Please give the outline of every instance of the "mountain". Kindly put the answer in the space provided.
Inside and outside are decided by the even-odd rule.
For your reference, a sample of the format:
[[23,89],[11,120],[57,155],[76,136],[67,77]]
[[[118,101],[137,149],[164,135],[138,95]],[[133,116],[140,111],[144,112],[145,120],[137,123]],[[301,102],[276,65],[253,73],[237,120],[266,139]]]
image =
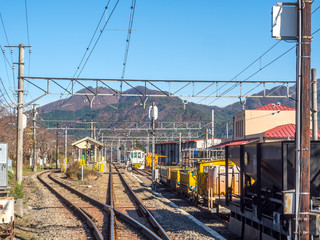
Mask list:
[[71,97],[64,99],[59,100],[45,105],[39,108],[39,114],[49,113],[53,111],[59,110],[64,111],[75,111],[79,110],[85,106],[90,105],[90,101],[93,100],[92,108],[95,109],[103,108],[107,105],[114,104],[118,102],[118,101],[117,97],[113,96],[107,96],[99,95],[94,98],[94,100],[92,96],[86,97],[85,94],[88,93],[94,92],[95,93],[102,93],[108,94],[113,93],[112,90],[101,87],[95,88],[90,87],[87,89],[82,89],[76,93],[84,94],[82,95],[84,96],[78,95],[72,95]]
[[[241,111],[243,106],[238,102],[222,108],[215,106],[209,106],[190,102],[185,105],[179,97],[168,97],[148,98],[146,102],[146,109],[142,107],[142,101],[146,100],[145,98],[141,100],[137,97],[131,97],[121,96],[119,99],[115,96],[98,96],[93,99],[92,110],[89,105],[93,97],[79,96],[78,95],[50,103],[39,108],[39,113],[42,119],[61,120],[85,120],[90,121],[91,119],[95,121],[103,120],[116,121],[148,121],[148,109],[154,100],[159,110],[158,121],[190,122],[195,121],[211,121],[211,109],[215,110],[215,133],[216,137],[225,137],[226,133],[226,123],[229,123],[229,136],[232,135],[232,121],[234,113]],[[273,102],[293,107],[295,106],[295,101],[288,98],[278,98],[249,98],[245,103],[245,109],[254,109]],[[156,93],[161,94],[159,91],[147,89],[141,86],[134,89],[130,89],[124,92],[124,94],[133,94],[138,92],[147,93]],[[91,87],[88,89],[82,89],[78,93],[86,93],[92,91],[102,93],[111,93],[112,90],[101,87],[96,89]],[[266,90],[266,94],[272,93],[275,96],[286,93],[287,87],[280,87]],[[295,87],[291,87],[289,92],[293,95],[295,91]],[[117,124],[109,124],[108,127],[115,127]],[[318,90],[320,87],[318,83]]]

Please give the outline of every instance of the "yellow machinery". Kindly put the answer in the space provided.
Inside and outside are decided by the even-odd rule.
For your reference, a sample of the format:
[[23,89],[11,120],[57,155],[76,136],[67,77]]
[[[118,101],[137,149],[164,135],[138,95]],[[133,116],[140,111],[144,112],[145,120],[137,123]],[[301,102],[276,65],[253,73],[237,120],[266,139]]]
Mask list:
[[168,185],[170,185],[171,174],[173,170],[178,170],[182,168],[175,166],[160,166],[160,177],[161,181]]
[[195,163],[196,167],[194,174],[197,176],[197,191],[196,189],[197,198],[198,200],[203,197],[207,195],[207,189],[208,175],[209,169],[215,166],[223,166],[225,165],[225,161],[223,160],[215,160],[211,161],[203,161]]
[[172,189],[178,189],[180,184],[180,173],[181,169],[177,169],[173,170],[170,170],[171,177],[170,180],[170,185]]
[[180,189],[179,189],[184,195],[188,196],[192,196],[194,195],[193,193],[197,188],[197,179],[195,175],[194,175],[192,171],[181,171],[180,174]]
[[[152,153],[148,153],[148,155],[146,157],[146,162],[148,167],[152,168]],[[153,161],[155,161],[154,165],[155,163],[155,168],[157,168],[158,164],[158,158],[161,157],[167,157],[164,155],[155,154],[155,160]]]

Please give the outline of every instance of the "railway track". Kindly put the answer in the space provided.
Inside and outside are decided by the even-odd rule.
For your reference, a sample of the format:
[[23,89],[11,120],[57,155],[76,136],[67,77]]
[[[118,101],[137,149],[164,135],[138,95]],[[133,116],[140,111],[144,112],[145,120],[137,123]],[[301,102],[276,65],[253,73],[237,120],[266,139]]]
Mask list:
[[[103,228],[103,221],[101,224],[101,216],[103,220],[104,218],[103,214],[101,211],[91,204],[82,200],[78,195],[67,193],[67,189],[62,187],[50,176],[51,172],[50,171],[44,172],[38,175],[37,177],[41,183],[42,183],[62,201],[67,207],[70,210],[86,223],[89,228],[91,235],[96,239],[104,239],[102,234]],[[98,220],[100,223],[96,224]]]
[[142,170],[137,169],[133,169],[135,170],[132,170],[132,172],[140,175],[147,178],[148,179],[152,181],[152,173]]
[[[153,216],[148,209],[147,209],[129,186],[124,176],[122,176],[121,170],[119,170],[114,164],[113,167],[118,174],[117,175],[109,174],[115,178],[112,181],[115,188],[111,188],[114,192],[114,196],[116,196],[114,200],[114,204],[116,209],[120,209],[133,217],[142,224],[147,226],[152,229],[162,239],[169,240],[170,238],[165,231],[158,222]],[[112,173],[113,170],[109,171]]]
[[[224,216],[215,214],[210,212],[207,208],[199,204],[195,204],[194,202],[191,202],[176,191],[170,190],[164,184],[159,184],[157,188],[157,192],[161,194],[164,197],[168,199],[180,208],[188,213],[227,239],[231,239],[240,240],[240,238],[230,231],[228,230],[229,226],[229,222]],[[152,174],[148,171],[143,170],[133,171],[133,173],[140,175],[143,180],[147,185],[151,185],[153,179],[147,178]]]
[[[49,171],[42,173],[37,176],[39,180],[65,203],[66,207],[75,214],[83,221],[85,222],[93,238],[98,239],[120,239],[127,238],[134,239],[135,237],[139,239],[143,238],[142,235],[148,239],[154,239],[158,240],[163,239],[170,239],[162,228],[156,224],[155,218],[154,221],[154,227],[144,222],[139,222],[138,220],[123,212],[121,208],[117,209],[117,203],[114,196],[118,196],[114,189],[114,182],[113,175],[117,176],[119,174],[114,174],[116,170],[113,172],[110,165],[109,184],[107,195],[107,203],[105,204],[96,200],[66,184],[64,182],[53,177]],[[138,209],[143,209],[143,205],[139,205]]]

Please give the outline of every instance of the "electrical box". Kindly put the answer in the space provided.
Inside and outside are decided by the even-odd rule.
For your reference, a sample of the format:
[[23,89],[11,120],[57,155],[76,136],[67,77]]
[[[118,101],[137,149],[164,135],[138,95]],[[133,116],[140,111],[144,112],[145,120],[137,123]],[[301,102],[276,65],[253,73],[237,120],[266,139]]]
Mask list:
[[272,9],[272,37],[274,37],[278,40],[296,40],[298,35],[297,30],[298,29],[297,24],[297,7],[294,5],[283,5],[280,3],[278,3],[278,6],[274,6]]
[[296,213],[295,212],[295,190],[289,190],[287,191],[283,191],[283,208],[284,214],[288,214],[288,215]]
[[309,229],[310,235],[317,236],[319,236],[320,234],[320,213],[318,212],[310,212],[310,225]]
[[8,186],[8,144],[6,143],[0,143],[0,188],[7,188]]

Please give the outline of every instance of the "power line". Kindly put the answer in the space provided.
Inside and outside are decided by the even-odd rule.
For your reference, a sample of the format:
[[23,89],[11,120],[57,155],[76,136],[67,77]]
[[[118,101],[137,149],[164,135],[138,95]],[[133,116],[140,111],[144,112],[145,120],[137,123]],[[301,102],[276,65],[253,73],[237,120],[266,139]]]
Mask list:
[[[109,0],[106,5],[101,16],[93,34],[86,49],[78,66],[73,76],[74,79],[79,70],[89,50],[95,36],[103,19],[108,8],[109,4],[111,0]],[[72,81],[71,80],[67,87],[64,93],[66,93],[72,83]],[[61,100],[61,103],[57,110],[60,110],[63,104],[63,99],[59,99]],[[79,73],[78,78],[80,74],[81,73]],[[64,95],[63,93],[61,96]]]
[[28,41],[28,45],[30,46],[30,42],[29,31],[28,16],[27,5],[27,0],[25,0],[25,8],[26,22],[27,36]]
[[[100,39],[103,32],[104,31],[100,31],[100,33],[94,44],[92,49],[89,54],[80,71],[77,77],[78,79],[81,74],[88,61],[94,50],[96,46]],[[117,1],[111,12],[104,25],[102,29],[106,29],[105,28],[113,14],[120,0],[117,0]]]
[[311,14],[315,13],[320,7],[319,5]]
[[124,58],[123,65],[123,67],[121,79],[123,79],[125,74],[127,61],[129,48],[130,44],[131,35],[132,31],[134,17],[136,2],[136,0],[132,0],[131,10],[130,15],[129,21],[128,32],[126,42],[126,46]]
[[318,29],[311,34],[311,36],[312,36],[318,32],[320,31],[320,28]]
[[111,0],[109,0],[101,16],[97,26],[92,36],[87,48],[86,49],[80,62],[73,76],[74,77],[75,77],[78,71],[79,70],[82,63],[88,51],[95,36],[98,30],[104,16],[108,8],[110,1]]
[[[242,81],[246,81],[248,80],[255,75],[264,69],[272,64],[295,48],[295,46],[292,47],[274,59],[258,70],[244,80]],[[236,84],[232,86],[226,90],[221,94],[220,95],[222,96],[229,92],[235,88],[240,85],[240,83],[236,83]],[[221,97],[218,97],[211,102],[208,104],[211,104],[220,98]]]
[[[232,78],[228,81],[231,82],[235,79],[248,69],[257,62],[264,56],[273,49],[276,45],[280,43],[280,41],[279,41],[273,45],[267,50],[262,54],[246,67]],[[219,87],[216,91],[211,94],[212,95],[216,93],[222,88],[228,84],[229,83],[225,83],[223,86]],[[206,98],[204,98],[198,102],[197,102],[198,104],[204,100],[208,98],[207,96]]]
[[[261,55],[255,60],[240,72],[234,77],[229,81],[231,82],[235,79],[249,68],[259,60],[270,51],[278,44],[282,41],[279,41],[272,46],[265,52]],[[263,69],[265,68],[280,58],[284,55],[291,51],[294,47],[292,47],[283,54],[278,57],[274,60],[269,63],[262,68],[261,68],[256,72],[243,81],[245,81],[255,75]],[[229,83],[225,83],[224,85],[220,87],[211,94],[212,95],[216,94],[219,90],[228,84]],[[235,85],[233,86],[225,91],[225,93],[229,92],[228,90],[230,89],[230,91],[239,85]],[[311,15],[317,11],[320,7],[319,5],[311,14]],[[201,100],[197,102],[198,104],[208,98],[209,97],[206,97]],[[310,35],[312,36],[319,31],[320,31],[320,28]],[[218,98],[209,103],[210,104],[217,100]]]
[[[8,93],[6,89],[2,80],[2,78],[0,78],[1,85],[2,85],[5,92],[9,99],[11,103],[12,105],[13,103],[13,102]],[[9,103],[9,105],[10,105],[10,104]]]

